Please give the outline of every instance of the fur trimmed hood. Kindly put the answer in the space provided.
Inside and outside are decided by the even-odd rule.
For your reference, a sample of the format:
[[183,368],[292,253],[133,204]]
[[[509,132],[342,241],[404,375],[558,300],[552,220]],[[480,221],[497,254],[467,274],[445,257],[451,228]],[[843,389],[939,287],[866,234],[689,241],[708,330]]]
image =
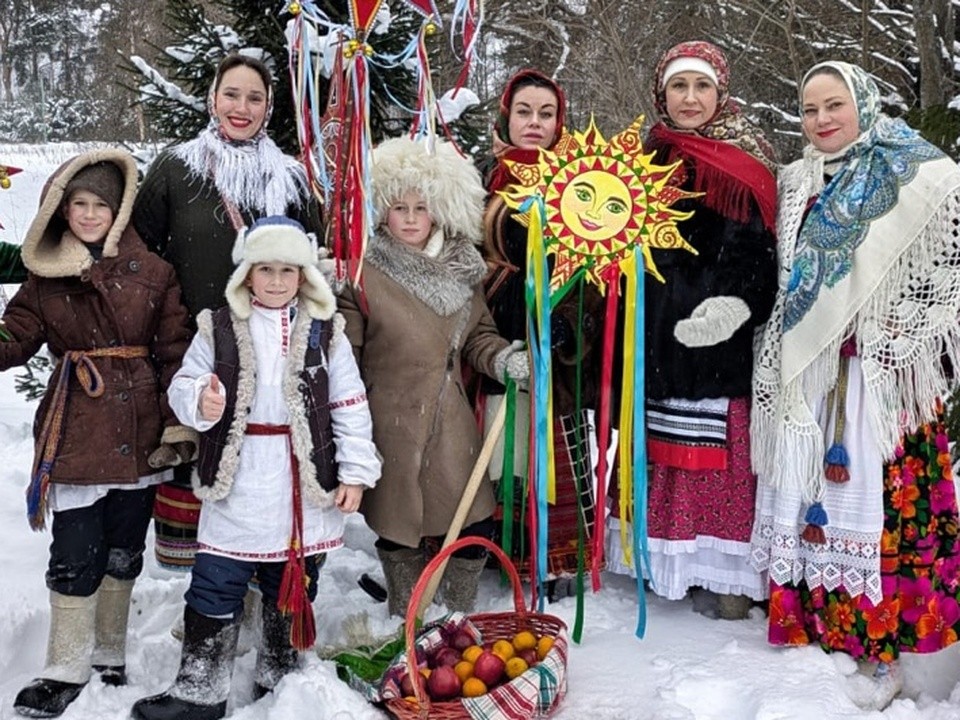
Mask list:
[[102,162],[112,162],[118,167],[125,181],[119,209],[104,242],[103,257],[117,257],[120,238],[129,223],[137,188],[138,172],[134,159],[126,150],[108,148],[84,153],[66,162],[51,175],[43,189],[38,211],[25,236],[22,248],[22,259],[28,270],[41,277],[64,277],[79,276],[93,264],[93,257],[84,243],[70,233],[62,211],[65,189],[72,178],[85,167]]
[[413,140],[404,136],[384,141],[374,149],[372,168],[373,201],[378,225],[385,222],[387,209],[408,190],[415,189],[423,195],[435,224],[449,236],[454,235],[464,236],[476,245],[480,243],[485,194],[479,173],[470,159],[462,156],[451,143],[436,140],[432,153],[425,140]]
[[468,303],[488,270],[478,249],[464,236],[444,237],[438,253],[435,257],[409,247],[389,238],[385,231],[379,229],[371,238],[366,257],[366,261],[402,286],[441,316],[448,317]]

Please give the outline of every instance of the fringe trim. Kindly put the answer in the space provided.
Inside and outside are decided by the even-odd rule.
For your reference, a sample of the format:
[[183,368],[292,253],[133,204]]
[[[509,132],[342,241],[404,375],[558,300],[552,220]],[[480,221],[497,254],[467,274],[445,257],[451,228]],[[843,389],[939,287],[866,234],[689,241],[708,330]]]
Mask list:
[[188,167],[190,180],[211,178],[220,194],[240,208],[259,215],[286,215],[290,207],[302,208],[309,191],[302,166],[293,158],[285,154],[266,134],[254,145],[232,145],[221,140],[215,131],[208,127],[194,139],[173,148],[172,153]]
[[[799,378],[781,388],[779,373],[781,356],[780,333],[785,283],[781,282],[781,291],[765,335],[754,376],[754,408],[751,436],[753,465],[758,475],[775,488],[795,487],[807,503],[821,498],[825,481],[823,473],[824,439],[813,412],[819,401],[837,384],[841,345],[846,338],[855,335],[872,417],[872,429],[884,458],[892,458],[904,433],[936,418],[937,402],[948,394],[951,386],[944,357],[954,369],[960,365],[960,235],[954,224],[960,213],[960,190],[954,189],[935,211],[917,237],[888,272],[841,336],[832,339]],[[792,265],[792,248],[781,266],[781,274]]]

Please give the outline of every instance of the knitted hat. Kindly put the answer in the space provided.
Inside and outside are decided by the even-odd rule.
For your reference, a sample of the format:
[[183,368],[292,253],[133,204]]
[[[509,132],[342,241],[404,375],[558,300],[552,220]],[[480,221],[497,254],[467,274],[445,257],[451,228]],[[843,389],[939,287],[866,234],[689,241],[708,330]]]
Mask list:
[[697,57],[687,57],[679,57],[669,62],[664,69],[662,75],[660,83],[660,88],[664,88],[672,76],[684,72],[695,72],[704,75],[710,79],[715,86],[719,86],[718,77],[717,73],[713,66],[705,60]]
[[83,190],[93,193],[105,201],[110,208],[114,218],[117,216],[124,190],[124,179],[121,170],[115,163],[107,161],[101,161],[89,165],[78,171],[66,185],[63,196],[65,204],[69,202],[73,193],[77,191]]
[[485,195],[479,174],[471,160],[461,155],[453,145],[445,141],[436,140],[431,152],[427,140],[414,140],[404,136],[383,141],[373,152],[372,177],[374,210],[379,224],[386,221],[388,207],[410,189],[422,194],[435,224],[449,234],[463,235],[476,244],[480,244],[483,207]]
[[318,268],[319,253],[315,238],[307,234],[298,222],[283,216],[272,216],[258,219],[251,227],[240,229],[233,250],[233,260],[237,267],[228,282],[225,294],[227,302],[234,314],[241,319],[248,319],[252,311],[250,293],[245,284],[251,268],[256,264],[267,263],[281,263],[299,266],[303,273],[304,281],[299,290],[300,304],[311,318],[326,320],[333,316],[336,306],[336,300],[329,285]]

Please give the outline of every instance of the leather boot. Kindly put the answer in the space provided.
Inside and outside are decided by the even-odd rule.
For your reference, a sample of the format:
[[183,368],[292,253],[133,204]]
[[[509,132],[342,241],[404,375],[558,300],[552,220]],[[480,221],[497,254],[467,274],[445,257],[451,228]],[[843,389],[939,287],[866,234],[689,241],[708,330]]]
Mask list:
[[285,615],[277,608],[276,603],[265,600],[262,604],[260,644],[255,669],[254,699],[259,699],[274,689],[283,676],[295,670],[298,666],[299,652],[290,643],[290,634],[293,618],[290,614]]
[[102,681],[107,685],[121,686],[126,684],[125,665],[125,653],[130,603],[134,580],[121,580],[105,575],[99,588],[95,620],[95,642],[92,659],[93,669],[99,673]]
[[187,606],[184,613],[184,638],[179,672],[173,685],[167,692],[138,700],[133,707],[130,716],[136,720],[219,720],[225,716],[240,625],[238,621],[206,617]]
[[89,680],[91,672],[90,662],[93,648],[97,593],[87,597],[69,596],[50,591],[51,617],[47,651],[46,665],[41,677],[34,680],[18,693],[14,701],[14,708],[19,714],[29,717],[51,718],[60,716],[71,702],[77,698]]
[[422,573],[425,563],[423,552],[420,548],[403,548],[388,551],[377,548],[377,552],[383,569],[387,591],[388,608],[390,615],[405,617],[413,588]]
[[475,606],[479,581],[486,564],[486,557],[471,559],[451,556],[445,570],[440,586],[440,595],[448,610],[469,613],[473,611]]

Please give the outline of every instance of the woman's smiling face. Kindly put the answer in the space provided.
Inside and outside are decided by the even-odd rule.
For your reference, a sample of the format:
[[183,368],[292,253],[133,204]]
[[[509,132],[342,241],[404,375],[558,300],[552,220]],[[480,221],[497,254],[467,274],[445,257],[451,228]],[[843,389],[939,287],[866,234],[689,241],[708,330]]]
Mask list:
[[821,73],[812,76],[803,88],[802,112],[802,125],[804,133],[810,142],[819,150],[825,153],[835,153],[846,147],[856,140],[860,133],[858,115],[856,105],[846,83],[834,74],[828,73]]

